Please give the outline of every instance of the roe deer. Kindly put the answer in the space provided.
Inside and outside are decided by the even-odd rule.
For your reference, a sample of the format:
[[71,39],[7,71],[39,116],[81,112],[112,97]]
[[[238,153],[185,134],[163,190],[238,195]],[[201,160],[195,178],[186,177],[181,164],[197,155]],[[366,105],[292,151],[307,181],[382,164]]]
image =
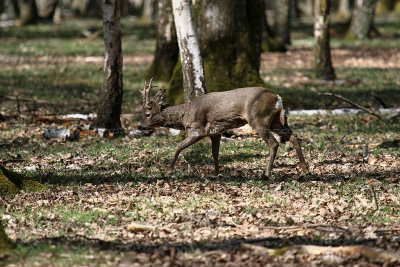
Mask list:
[[260,87],[254,87],[242,88],[221,92],[214,92],[203,95],[186,104],[176,105],[169,105],[165,103],[166,91],[160,88],[154,97],[150,97],[150,91],[152,87],[152,81],[148,84],[145,82],[144,90],[142,92],[143,101],[142,118],[142,126],[147,127],[152,127],[161,126],[179,129],[187,131],[187,137],[179,144],[172,161],[170,165],[170,170],[173,170],[176,162],[181,151],[205,137],[210,137],[212,144],[212,154],[214,161],[216,174],[219,169],[218,158],[221,136],[225,130],[242,126],[248,123],[268,145],[270,148],[270,159],[264,174],[264,175],[271,178],[271,172],[278,148],[280,142],[291,141],[295,149],[300,162],[300,166],[306,174],[308,171],[308,167],[304,159],[300,145],[297,136],[291,130],[288,125],[283,107],[282,100],[280,96],[265,89]]

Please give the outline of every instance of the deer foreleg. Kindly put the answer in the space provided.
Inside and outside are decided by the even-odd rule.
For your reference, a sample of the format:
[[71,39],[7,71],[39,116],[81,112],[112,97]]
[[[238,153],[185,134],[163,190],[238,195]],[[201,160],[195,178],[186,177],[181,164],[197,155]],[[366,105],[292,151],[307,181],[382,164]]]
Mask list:
[[274,161],[276,157],[277,152],[279,145],[279,143],[274,137],[269,129],[256,129],[257,132],[263,140],[267,143],[270,149],[270,158],[265,171],[264,176],[270,178],[271,178],[271,174],[273,166]]
[[302,151],[301,147],[296,134],[292,134],[290,138],[290,141],[293,145],[296,151],[298,159],[299,159],[301,169],[302,169],[304,173],[308,173],[309,172],[307,163],[305,161]]
[[186,138],[179,144],[174,156],[174,157],[170,165],[170,169],[171,171],[175,168],[174,167],[179,155],[184,149],[200,140],[204,136],[202,136],[195,132],[189,133],[189,136]]
[[219,154],[219,149],[220,145],[221,135],[216,135],[214,136],[210,136],[210,138],[212,142],[212,154],[214,161],[215,169],[215,173],[218,174],[219,170],[219,164],[218,160]]

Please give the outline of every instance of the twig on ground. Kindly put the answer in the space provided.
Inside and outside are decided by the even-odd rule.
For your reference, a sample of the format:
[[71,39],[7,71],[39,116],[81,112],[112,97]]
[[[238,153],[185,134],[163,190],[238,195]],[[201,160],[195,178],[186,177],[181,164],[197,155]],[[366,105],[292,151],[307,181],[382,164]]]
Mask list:
[[103,29],[101,29],[97,31],[90,35],[85,39],[84,40],[85,42],[89,42],[95,39],[103,33]]
[[381,104],[383,108],[388,108],[388,106],[386,104],[375,92],[371,92],[371,95]]
[[400,262],[400,255],[397,253],[391,252],[378,248],[369,247],[361,245],[332,247],[328,246],[303,245],[297,246],[291,246],[278,249],[271,249],[260,246],[250,244],[242,243],[241,246],[242,248],[252,250],[258,253],[266,254],[270,256],[276,255],[280,255],[284,254],[288,251],[294,251],[300,253],[312,255],[331,254],[335,254],[344,255],[350,257],[360,255],[368,259],[373,261],[378,260],[394,262]]
[[386,122],[386,120],[376,113],[354,102],[340,95],[336,94],[332,91],[329,93],[318,93],[318,95],[331,96],[335,97],[360,109],[376,117],[381,120]]

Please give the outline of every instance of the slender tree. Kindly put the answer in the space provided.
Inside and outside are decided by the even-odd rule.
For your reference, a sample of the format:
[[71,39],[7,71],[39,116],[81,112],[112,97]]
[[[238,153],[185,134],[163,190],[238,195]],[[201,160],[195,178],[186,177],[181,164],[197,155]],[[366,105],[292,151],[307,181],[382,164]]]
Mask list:
[[105,55],[102,93],[99,106],[97,112],[97,117],[94,125],[97,127],[106,128],[112,130],[119,130],[121,127],[121,123],[120,119],[123,90],[122,64],[123,62],[121,44],[121,35],[122,37],[120,21],[120,0],[103,0],[103,29],[104,33]]
[[180,52],[183,76],[184,98],[184,102],[189,102],[196,97],[204,94],[207,92],[204,73],[203,63],[201,55],[197,33],[194,22],[192,2],[191,0],[172,0],[173,12],[175,20],[176,30]]
[[329,24],[330,26],[329,18],[330,0],[315,0],[314,13],[315,11],[314,35],[316,44],[315,45],[315,71],[317,79],[330,80],[335,80],[335,73],[332,65],[330,51],[330,47]]
[[[276,38],[275,39],[275,35],[273,31],[269,25],[268,20],[266,13],[267,12],[262,12],[263,20],[263,24],[262,45],[262,51],[266,52],[270,52],[274,51],[283,52],[287,51],[287,50],[285,46],[281,41]],[[265,2],[261,2],[259,3],[264,4],[264,10],[265,8]]]
[[350,7],[350,1],[348,0],[339,0],[338,13],[340,17],[347,19],[349,18],[351,14]]
[[160,80],[165,81],[169,81],[171,77],[174,68],[178,59],[179,50],[172,8],[172,4],[171,0],[166,0],[162,1],[159,1],[159,16],[156,48],[154,58],[152,64],[146,72],[145,77],[148,79],[155,77]]
[[[141,20],[143,22],[153,22],[156,20],[157,14],[157,0],[144,0],[143,3],[143,7],[142,11]],[[164,2],[166,0],[160,0],[160,2]]]
[[35,0],[18,0],[18,8],[20,21],[21,25],[36,23],[38,18],[37,8]]
[[355,4],[355,8],[353,14],[349,30],[347,36],[348,39],[356,39],[360,40],[365,39],[370,37],[370,34],[373,28],[373,24],[375,12],[375,8],[377,0],[356,0]]
[[293,0],[276,0],[275,3],[275,17],[274,15],[275,22],[274,26],[275,32],[275,34],[279,41],[286,45],[290,44],[291,19],[291,13],[293,2]]

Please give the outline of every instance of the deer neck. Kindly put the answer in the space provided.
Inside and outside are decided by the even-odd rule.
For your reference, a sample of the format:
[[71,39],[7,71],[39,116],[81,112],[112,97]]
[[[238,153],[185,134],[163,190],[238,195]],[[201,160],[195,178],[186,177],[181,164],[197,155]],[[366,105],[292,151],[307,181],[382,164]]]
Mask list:
[[158,125],[161,126],[172,128],[180,129],[184,129],[183,122],[184,112],[185,108],[185,104],[180,104],[182,105],[177,105],[169,106],[163,109],[160,113],[153,117],[154,122]]

